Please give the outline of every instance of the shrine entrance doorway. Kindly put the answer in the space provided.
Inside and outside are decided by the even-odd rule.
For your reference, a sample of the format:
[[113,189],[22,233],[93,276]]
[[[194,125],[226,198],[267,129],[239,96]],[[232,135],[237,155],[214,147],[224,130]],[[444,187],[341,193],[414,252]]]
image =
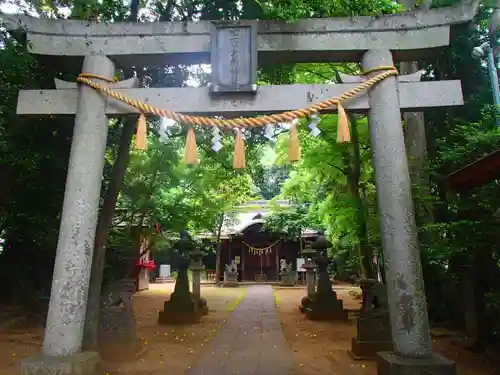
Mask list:
[[280,260],[285,259],[287,263],[292,265],[292,270],[297,271],[297,259],[301,258],[301,244],[299,240],[289,240],[281,234],[267,231],[263,228],[263,220],[251,224],[245,228],[239,233],[230,235],[228,239],[224,241],[221,247],[220,265],[221,269],[234,260],[238,267],[239,281],[279,282]]

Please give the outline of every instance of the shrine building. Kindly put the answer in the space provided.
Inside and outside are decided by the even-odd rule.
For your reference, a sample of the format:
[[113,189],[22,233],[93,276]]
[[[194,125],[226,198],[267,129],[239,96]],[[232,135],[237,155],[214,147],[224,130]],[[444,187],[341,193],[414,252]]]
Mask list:
[[[220,239],[221,241],[220,252],[216,257],[220,272],[218,276],[222,282],[225,266],[233,261],[238,265],[239,281],[279,281],[280,260],[285,259],[287,263],[291,264],[292,270],[300,271],[301,251],[306,241],[313,241],[319,233],[309,229],[302,230],[300,240],[287,238],[286,234],[271,232],[265,229],[265,221],[270,211],[270,201],[264,200],[255,200],[234,208],[227,216],[222,226]],[[279,200],[272,203],[284,209],[294,206],[287,201]],[[206,233],[200,237],[207,239],[217,239],[217,233]]]

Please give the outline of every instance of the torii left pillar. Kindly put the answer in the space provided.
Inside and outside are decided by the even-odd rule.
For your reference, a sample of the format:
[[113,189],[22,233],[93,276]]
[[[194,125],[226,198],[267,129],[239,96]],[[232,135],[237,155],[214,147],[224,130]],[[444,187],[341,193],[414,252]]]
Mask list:
[[[93,352],[82,352],[82,340],[84,327],[99,202],[108,128],[108,119],[106,113],[106,97],[93,89],[84,85],[79,85],[79,96],[72,142],[54,270],[48,315],[46,324],[42,357],[21,362],[22,373],[31,375],[48,374],[73,374],[86,375],[94,374],[99,360],[98,354]],[[114,75],[114,65],[105,55],[86,56],[83,63],[83,72],[103,76],[111,80]]]

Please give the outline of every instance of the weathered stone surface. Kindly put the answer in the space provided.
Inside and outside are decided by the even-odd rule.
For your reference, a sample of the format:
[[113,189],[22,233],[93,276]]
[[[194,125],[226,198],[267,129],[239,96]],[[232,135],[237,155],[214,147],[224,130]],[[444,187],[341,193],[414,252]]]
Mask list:
[[173,325],[192,324],[198,322],[203,315],[207,315],[209,311],[206,300],[202,297],[198,298],[194,297],[190,293],[191,302],[184,302],[182,307],[175,303],[171,304],[169,300],[164,303],[164,310],[159,312],[159,316],[158,321],[160,325]]
[[[108,127],[108,119],[105,113],[106,98],[89,87],[80,86],[77,92],[79,96],[72,141],[63,207],[51,291],[43,348],[43,354],[55,356],[74,354],[81,351],[95,234],[100,196]],[[104,56],[87,56],[82,69],[85,72],[102,75],[111,79],[114,74],[114,64]]]
[[[149,88],[117,89],[116,91],[140,101],[146,102],[153,106],[187,114],[203,115],[240,116],[275,113],[291,110],[305,108],[323,100],[338,96],[357,85],[348,83],[331,85],[327,84],[313,85],[269,85],[259,86],[257,96],[238,93],[237,97],[233,95],[226,95],[220,98],[211,98],[209,88],[184,87],[180,88]],[[402,82],[398,84],[400,108],[404,111],[412,111],[432,107],[442,107],[463,105],[462,88],[459,80],[451,81],[419,82]],[[76,114],[78,95],[77,90],[69,89],[65,90],[20,90],[17,109],[17,114],[30,115],[52,114],[71,115]],[[371,109],[367,95],[360,95],[343,103],[344,107],[347,111],[363,112]],[[136,109],[115,100],[109,98],[105,113],[112,116],[122,114],[139,113]],[[325,109],[324,113],[336,112],[335,108],[330,111]],[[108,84],[110,88],[114,84]]]
[[[260,59],[277,62],[306,62],[339,60],[354,61],[358,60],[360,51],[372,49],[389,48],[394,51],[397,59],[416,60],[429,54],[431,48],[447,46],[449,42],[449,25],[471,21],[474,16],[477,6],[477,1],[469,1],[456,6],[424,11],[419,10],[402,14],[373,17],[303,20],[292,23],[280,21],[259,21],[258,26],[258,50]],[[2,15],[2,20],[8,24],[9,28],[24,27],[28,32],[28,40],[32,54],[59,56],[79,56],[104,53],[115,58],[120,65],[139,65],[143,63],[152,64],[155,57],[164,63],[175,64],[181,59],[186,64],[209,63],[211,21],[185,22],[166,22],[147,24],[118,23],[116,24],[94,23],[86,21],[37,19],[21,16]],[[165,60],[164,54],[171,55]]]
[[[302,267],[302,268],[306,270],[306,281],[307,293],[307,297],[311,298],[316,289],[315,278],[315,272],[317,268],[317,265],[310,259],[308,259]],[[304,298],[303,300],[302,302],[304,302]],[[303,306],[303,303],[302,304],[301,306]]]
[[357,334],[355,338],[352,338],[351,345],[351,350],[347,352],[356,359],[375,358],[378,351],[389,351],[393,349],[391,334],[391,330],[388,312],[378,316],[370,316],[358,317],[357,322]]
[[[375,175],[376,189],[387,284],[391,286],[387,290],[394,350],[399,354],[409,357],[425,357],[431,354],[431,343],[419,249],[411,190],[411,186],[398,98],[398,85],[395,78],[389,77],[368,92],[371,108],[369,115],[369,125]],[[378,51],[372,50],[365,53],[362,62],[363,71],[386,65],[393,65],[391,51]]]
[[280,285],[283,286],[295,286],[296,284],[296,271],[287,271],[283,272],[284,271],[280,272]]
[[304,297],[300,309],[306,316],[309,320],[318,321],[331,321],[329,320],[346,321],[348,318],[348,311],[344,309],[342,300],[336,299],[336,294],[327,298],[321,298],[316,291],[312,298]]
[[120,361],[132,361],[145,350],[137,335],[137,327],[131,299],[136,289],[136,284],[134,280],[122,280],[106,287],[103,293],[100,315],[99,346],[99,352],[102,359],[109,362]]
[[330,320],[339,320],[343,321],[348,319],[348,311],[343,309],[343,301],[338,299],[336,293],[332,288],[331,282],[327,271],[327,267],[330,262],[326,256],[321,255],[314,258],[318,268],[318,282],[317,291],[303,298],[302,303],[300,307],[300,311],[305,314],[308,319],[325,321]]
[[377,374],[380,375],[457,375],[456,364],[452,361],[447,359],[439,355],[432,353],[429,357],[421,358],[412,358],[402,357],[390,352],[379,352],[377,355]]
[[192,273],[192,294],[198,299],[201,295],[201,271],[205,269],[205,267],[201,262],[201,258],[199,261],[193,262],[190,265],[190,269]]
[[219,94],[223,93],[244,92],[256,93],[257,87],[257,30],[256,32],[257,21],[240,21],[234,24],[226,21],[212,23],[211,37],[210,42],[211,46],[212,86],[211,84],[212,92]]
[[360,285],[362,292],[362,305],[360,313],[361,317],[374,317],[388,314],[387,286],[377,280],[373,279],[364,279],[360,281]]
[[363,300],[360,315],[357,319],[357,326],[356,337],[352,339],[351,346],[351,350],[347,352],[355,359],[375,358],[378,351],[388,351],[393,349],[387,298],[387,293],[386,286],[382,283],[374,279],[364,279],[359,283],[363,293]]
[[370,316],[360,317],[357,321],[357,339],[364,342],[368,341],[383,342],[391,342],[391,334],[389,317],[388,312],[384,314],[379,316]]
[[178,274],[174,290],[169,300],[165,301],[163,311],[159,312],[158,322],[162,325],[177,324],[189,324],[197,322],[204,315],[208,312],[206,300],[198,295],[191,293],[189,287],[188,268],[190,265],[198,271],[203,268],[201,261],[202,254],[193,240],[187,231],[183,230],[180,234],[180,239],[175,245],[179,255],[177,260],[178,266]]
[[99,355],[95,352],[80,352],[66,356],[42,356],[38,358],[21,360],[20,365],[20,370],[23,375],[95,375],[100,361]]
[[231,287],[237,286],[239,285],[238,280],[238,272],[226,271],[224,273],[224,280],[223,285],[224,287],[229,286],[233,286]]
[[233,272],[225,271],[224,274],[224,286],[237,286],[238,284],[238,274],[237,272]]
[[206,300],[201,297],[194,296],[189,290],[189,281],[187,273],[188,259],[184,258],[180,260],[180,264],[178,274],[174,291],[171,295],[169,300],[164,302],[164,310],[159,312],[158,322],[162,325],[177,324],[191,324],[197,322],[204,315],[209,312],[208,311]]

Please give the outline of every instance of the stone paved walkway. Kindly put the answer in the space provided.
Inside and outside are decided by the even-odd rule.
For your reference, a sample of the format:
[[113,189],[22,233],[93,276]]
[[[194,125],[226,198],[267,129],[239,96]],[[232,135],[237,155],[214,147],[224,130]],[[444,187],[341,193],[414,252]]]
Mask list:
[[247,287],[246,295],[207,348],[202,357],[187,374],[191,375],[293,375],[292,353],[285,339],[276,310],[272,287],[268,285],[256,285]]

